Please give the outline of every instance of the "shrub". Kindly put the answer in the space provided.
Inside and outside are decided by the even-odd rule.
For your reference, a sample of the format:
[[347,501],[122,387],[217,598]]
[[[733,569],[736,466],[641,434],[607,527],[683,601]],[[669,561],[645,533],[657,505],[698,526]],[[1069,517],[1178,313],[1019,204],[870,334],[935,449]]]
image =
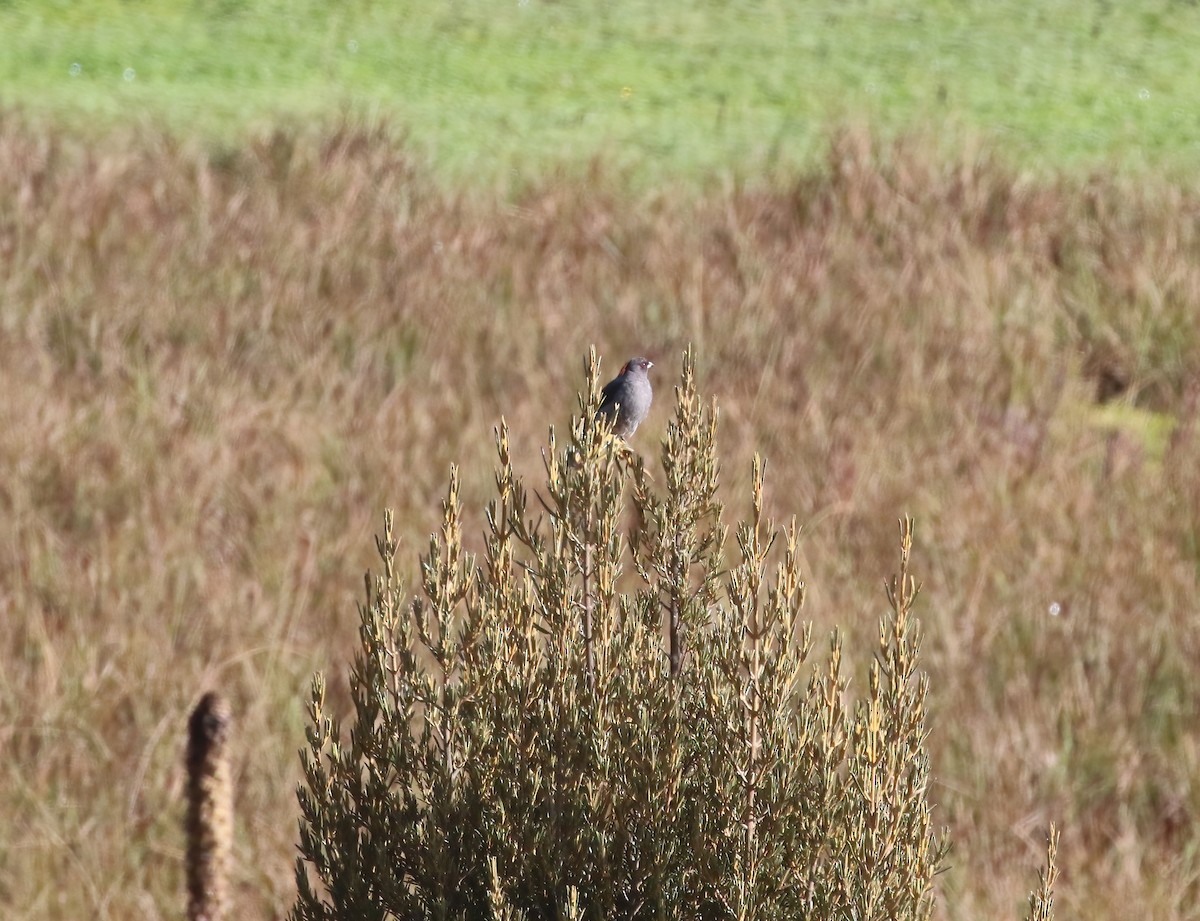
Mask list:
[[827,657],[811,665],[812,629],[800,618],[806,589],[799,570],[795,521],[780,530],[763,517],[764,463],[753,461],[752,513],[734,529],[736,549],[727,555],[716,445],[716,406],[701,404],[689,351],[663,443],[661,477],[594,419],[600,377],[594,352],[588,366],[588,390],[565,446],[551,432],[544,487],[534,501],[512,467],[505,424],[497,432],[499,463],[480,557],[466,552],[457,471],[452,469],[442,524],[421,561],[419,591],[409,600],[396,574],[396,522],[388,511],[377,543],[383,571],[368,580],[360,627],[361,646],[349,678],[355,719],[349,735],[327,712],[323,676],[313,680],[293,919],[472,918],[919,918],[929,915],[932,881],[946,855],[946,840],[932,831],[926,732],[927,678],[917,670],[919,632],[912,611],[918,588],[909,568],[913,523],[901,522],[900,572],[886,588],[891,611],[881,619],[879,645],[863,698],[850,703],[839,634],[831,635]]

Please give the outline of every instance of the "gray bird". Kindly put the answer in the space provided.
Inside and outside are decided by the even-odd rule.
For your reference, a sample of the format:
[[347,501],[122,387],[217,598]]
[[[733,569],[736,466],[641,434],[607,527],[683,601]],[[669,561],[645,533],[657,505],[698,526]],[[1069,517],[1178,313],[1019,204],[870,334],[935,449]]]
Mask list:
[[612,422],[612,432],[624,439],[630,438],[649,412],[653,394],[647,371],[653,366],[653,362],[644,358],[636,357],[629,360],[614,379],[604,386],[602,393],[602,401],[596,417],[604,417]]

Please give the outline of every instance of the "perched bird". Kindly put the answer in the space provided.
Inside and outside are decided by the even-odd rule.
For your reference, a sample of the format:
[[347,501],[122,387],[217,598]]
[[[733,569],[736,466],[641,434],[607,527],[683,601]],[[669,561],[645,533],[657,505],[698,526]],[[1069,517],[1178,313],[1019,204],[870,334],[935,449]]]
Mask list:
[[629,360],[614,379],[604,386],[602,393],[602,401],[596,417],[603,417],[612,422],[612,432],[624,439],[631,437],[649,412],[653,394],[647,371],[653,366],[653,362],[644,358],[636,357]]

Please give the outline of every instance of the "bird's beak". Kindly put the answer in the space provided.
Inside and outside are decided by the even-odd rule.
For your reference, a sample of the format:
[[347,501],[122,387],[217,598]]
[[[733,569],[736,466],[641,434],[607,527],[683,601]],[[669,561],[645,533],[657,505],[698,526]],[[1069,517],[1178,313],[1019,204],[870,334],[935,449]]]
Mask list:
[[654,362],[649,360],[647,360],[646,365],[647,363],[647,368],[651,368],[654,367]]

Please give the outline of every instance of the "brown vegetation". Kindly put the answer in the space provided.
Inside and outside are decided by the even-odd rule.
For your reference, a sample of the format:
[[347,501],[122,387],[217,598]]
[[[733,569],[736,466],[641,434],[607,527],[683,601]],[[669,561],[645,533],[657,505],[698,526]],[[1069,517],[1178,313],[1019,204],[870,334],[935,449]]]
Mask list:
[[[549,181],[508,203],[440,191],[387,137],[346,129],[221,152],[183,147],[168,138],[125,136],[94,146],[0,119],[0,615],[2,622],[0,903],[11,917],[177,916],[183,885],[181,726],[198,687],[221,687],[239,716],[233,915],[276,917],[292,902],[303,690],[316,667],[340,675],[356,641],[355,602],[383,505],[397,508],[400,571],[413,581],[416,550],[435,523],[449,462],[459,461],[468,517],[491,491],[493,424],[506,416],[517,470],[537,472],[547,425],[567,423],[588,344],[599,344],[611,370],[629,354],[648,352],[669,385],[684,344],[696,344],[702,393],[718,396],[727,502],[740,515],[754,449],[767,455],[770,513],[799,513],[801,558],[817,632],[840,623],[858,651],[876,642],[880,579],[893,569],[894,518],[907,511],[918,517],[925,664],[931,676],[933,799],[955,845],[939,908],[943,916],[1018,914],[1053,819],[1062,829],[1056,902],[1071,916],[1185,918],[1196,904],[1200,524],[1200,443],[1195,429],[1200,361],[1200,197],[1185,188],[1125,186],[1101,177],[1032,185],[984,158],[943,165],[912,143],[881,150],[856,134],[833,140],[826,170],[789,186],[633,199],[605,179]],[[635,448],[655,458],[665,399],[635,437]]]

